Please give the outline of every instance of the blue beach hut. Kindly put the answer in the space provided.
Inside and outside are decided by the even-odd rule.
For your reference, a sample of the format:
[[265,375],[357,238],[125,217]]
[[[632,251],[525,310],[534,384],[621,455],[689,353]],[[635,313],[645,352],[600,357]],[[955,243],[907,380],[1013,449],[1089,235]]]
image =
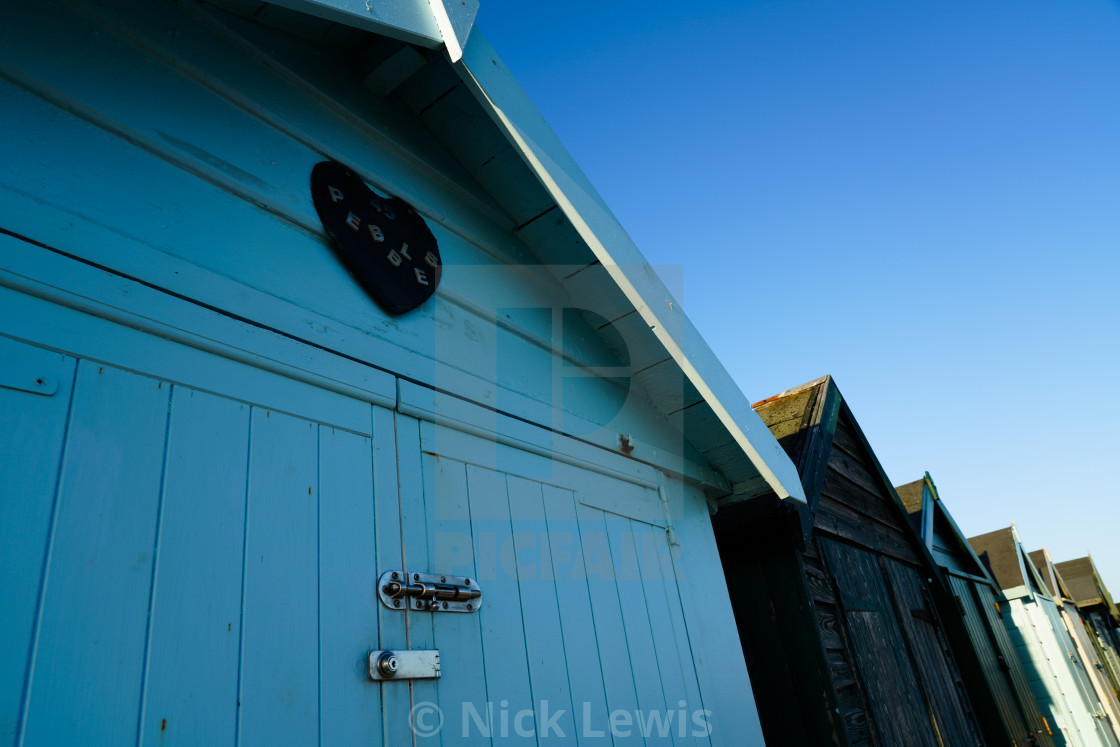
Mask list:
[[291,0],[276,4],[244,0],[45,0],[0,6],[0,473],[4,485],[0,511],[0,744],[384,744],[489,742],[760,745],[762,733],[708,516],[728,501],[804,502],[795,467],[473,24],[478,2]]

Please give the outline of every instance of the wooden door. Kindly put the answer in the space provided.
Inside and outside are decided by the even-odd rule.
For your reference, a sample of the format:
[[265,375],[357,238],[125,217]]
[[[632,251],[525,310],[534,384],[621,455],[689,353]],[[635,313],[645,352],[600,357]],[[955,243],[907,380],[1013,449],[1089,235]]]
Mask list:
[[[391,412],[309,386],[182,348],[171,376],[148,374],[0,337],[0,467],[6,484],[0,533],[6,611],[0,623],[0,737],[3,744],[157,744],[402,743],[383,738],[381,690],[367,679],[364,654],[395,634],[390,620],[381,631],[374,585],[379,564],[400,561],[400,523]],[[184,383],[217,371],[262,400],[255,402]],[[167,363],[151,340],[134,352],[156,369]],[[292,402],[302,413],[286,412],[272,400]]]
[[[482,608],[475,614],[409,612],[412,647],[439,648],[442,667],[441,679],[413,684],[413,701],[435,704],[444,720],[439,736],[444,744],[489,742],[490,738],[570,744],[614,737],[615,744],[710,744],[703,707],[661,506],[655,490],[425,422],[411,421],[399,431],[402,469],[415,469],[424,477],[422,494],[402,494],[403,535],[409,567],[476,578],[482,589]],[[630,714],[613,731],[607,719],[611,712]]]
[[906,642],[882,575],[876,555],[849,545],[821,537],[821,548],[840,595],[845,627],[853,652],[858,675],[862,684],[877,743],[881,745],[918,745],[937,747],[940,743],[933,731],[915,669],[908,653]]

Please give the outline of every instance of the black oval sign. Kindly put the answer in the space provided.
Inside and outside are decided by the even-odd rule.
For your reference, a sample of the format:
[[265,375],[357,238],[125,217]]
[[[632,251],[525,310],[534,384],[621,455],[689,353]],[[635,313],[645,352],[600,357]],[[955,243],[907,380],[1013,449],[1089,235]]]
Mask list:
[[332,238],[334,251],[356,280],[371,297],[391,315],[398,315],[415,308],[432,296],[441,279],[442,263],[435,238],[421,216],[405,201],[396,197],[382,197],[369,188],[354,172],[337,162],[325,161],[315,165],[311,175],[311,187],[313,202],[325,229]]

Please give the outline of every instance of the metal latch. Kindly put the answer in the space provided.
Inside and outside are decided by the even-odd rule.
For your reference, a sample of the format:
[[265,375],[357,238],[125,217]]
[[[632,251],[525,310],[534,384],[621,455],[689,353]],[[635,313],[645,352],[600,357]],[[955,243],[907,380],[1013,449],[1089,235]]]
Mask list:
[[369,652],[369,676],[374,681],[392,680],[427,679],[440,678],[441,672],[439,654],[439,650],[406,650],[396,651],[381,650]]
[[378,595],[382,603],[390,609],[408,609],[455,612],[475,612],[480,606],[481,589],[476,582],[468,578],[429,573],[405,573],[401,571],[387,571],[378,580]]

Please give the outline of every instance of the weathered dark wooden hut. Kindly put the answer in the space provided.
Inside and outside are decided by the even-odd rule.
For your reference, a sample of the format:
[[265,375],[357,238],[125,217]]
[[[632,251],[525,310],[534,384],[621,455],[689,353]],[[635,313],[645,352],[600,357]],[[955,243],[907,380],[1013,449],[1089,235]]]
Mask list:
[[1089,676],[1062,619],[1054,597],[1047,589],[1040,574],[1023,547],[1017,531],[1013,526],[969,538],[969,543],[999,585],[1008,603],[1004,621],[1045,718],[1047,727],[1059,745],[1095,746],[1107,747],[1117,744],[1111,727],[1106,723],[1103,708],[1095,696]]
[[986,713],[981,710],[980,717],[998,717],[1015,745],[1054,745],[1003,620],[1006,602],[997,584],[971,547],[942,500],[930,475],[926,473],[923,478],[895,488],[912,521],[938,566],[968,633],[967,644],[973,648],[996,707]]
[[831,377],[825,377],[756,404],[755,409],[797,466],[808,501],[803,511],[777,501],[725,505],[712,517],[751,680],[767,684],[754,690],[768,743],[802,745],[944,745],[1007,744],[1006,736],[982,734],[933,596],[941,592],[931,556],[909,524],[908,517],[869,444]]

